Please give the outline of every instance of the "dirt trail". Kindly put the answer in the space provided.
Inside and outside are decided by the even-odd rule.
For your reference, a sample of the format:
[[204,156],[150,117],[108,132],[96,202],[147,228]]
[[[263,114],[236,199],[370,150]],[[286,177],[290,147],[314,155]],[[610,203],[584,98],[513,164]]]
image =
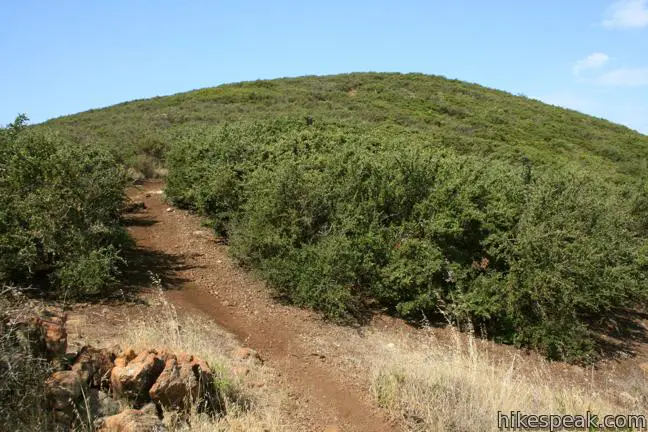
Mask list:
[[366,365],[358,365],[348,352],[349,345],[362,336],[357,329],[338,327],[324,322],[311,312],[278,304],[269,297],[264,284],[238,268],[227,255],[227,247],[216,243],[207,229],[201,228],[199,218],[186,212],[174,209],[162,202],[162,183],[150,182],[139,190],[133,189],[128,193],[132,198],[143,201],[147,208],[133,217],[129,229],[142,253],[151,257],[151,270],[161,276],[163,285],[168,291],[168,298],[181,310],[188,313],[201,312],[238,337],[246,345],[258,351],[268,366],[276,370],[284,387],[299,408],[295,414],[312,430],[373,431],[401,430],[372,404],[366,378]]

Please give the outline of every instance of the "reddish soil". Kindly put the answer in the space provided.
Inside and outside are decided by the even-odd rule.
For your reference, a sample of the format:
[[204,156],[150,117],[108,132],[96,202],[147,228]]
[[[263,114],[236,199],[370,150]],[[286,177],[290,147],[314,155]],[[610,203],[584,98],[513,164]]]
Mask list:
[[352,341],[362,336],[360,330],[336,326],[325,322],[312,312],[279,304],[270,297],[264,284],[239,268],[228,255],[226,246],[218,243],[209,230],[201,227],[199,218],[184,211],[177,210],[162,201],[162,183],[150,182],[139,188],[128,191],[132,199],[144,202],[146,208],[130,216],[129,230],[138,245],[137,254],[148,268],[161,278],[169,300],[183,313],[206,315],[216,323],[239,338],[242,343],[256,350],[268,366],[277,372],[283,388],[287,389],[297,408],[293,415],[310,430],[377,431],[401,430],[401,429],[370,401],[369,384],[365,367],[353,355]]

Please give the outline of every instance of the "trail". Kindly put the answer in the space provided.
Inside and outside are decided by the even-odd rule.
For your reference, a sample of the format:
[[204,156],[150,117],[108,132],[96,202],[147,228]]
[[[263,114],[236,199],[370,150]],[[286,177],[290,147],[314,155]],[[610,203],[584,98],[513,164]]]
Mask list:
[[[367,367],[339,357],[345,356],[346,344],[358,335],[358,330],[343,328],[324,322],[314,313],[280,304],[270,298],[263,283],[237,267],[228,255],[226,246],[216,243],[207,229],[201,227],[199,218],[186,212],[172,208],[162,201],[160,191],[165,186],[159,182],[145,183],[142,190],[131,189],[128,194],[134,199],[143,201],[146,207],[145,211],[135,214],[129,229],[141,253],[157,257],[150,270],[160,273],[169,300],[184,313],[202,313],[240,339],[243,344],[256,350],[267,365],[276,370],[285,389],[299,408],[295,414],[313,431],[384,431],[401,430],[371,402],[367,381],[359,371]],[[318,343],[324,340],[338,340],[340,344]]]

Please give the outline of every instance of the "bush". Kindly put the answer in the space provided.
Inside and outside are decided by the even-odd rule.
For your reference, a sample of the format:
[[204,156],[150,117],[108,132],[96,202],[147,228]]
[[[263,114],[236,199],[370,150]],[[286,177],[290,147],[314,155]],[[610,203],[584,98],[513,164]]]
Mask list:
[[542,346],[553,356],[570,358],[592,350],[592,338],[588,328],[589,323],[607,315],[616,308],[635,305],[638,300],[645,299],[646,279],[641,264],[645,242],[639,238],[633,228],[632,208],[619,191],[596,179],[578,172],[570,172],[562,175],[548,175],[537,181],[529,191],[524,210],[517,225],[515,241],[509,251],[510,268],[506,283],[510,316],[516,327],[516,339],[528,344]]
[[53,135],[25,128],[26,118],[20,117],[0,133],[0,281],[21,284],[35,284],[43,290],[71,295],[95,294],[112,281],[119,261],[119,250],[128,238],[119,223],[126,179],[124,171],[109,154],[98,148],[63,141]]
[[167,195],[177,203],[197,210],[213,219],[216,228],[228,232],[234,253],[243,264],[259,270],[280,295],[300,305],[316,308],[335,318],[355,316],[376,303],[401,316],[415,320],[441,311],[485,330],[500,341],[536,347],[552,357],[583,359],[592,354],[596,343],[591,324],[595,315],[603,318],[615,308],[631,306],[645,297],[644,240],[637,233],[636,213],[642,204],[625,199],[626,192],[577,168],[566,167],[551,172],[533,171],[527,160],[517,164],[461,155],[416,140],[382,140],[378,134],[359,134],[334,125],[305,126],[285,121],[205,129],[185,137],[169,153],[170,174]]

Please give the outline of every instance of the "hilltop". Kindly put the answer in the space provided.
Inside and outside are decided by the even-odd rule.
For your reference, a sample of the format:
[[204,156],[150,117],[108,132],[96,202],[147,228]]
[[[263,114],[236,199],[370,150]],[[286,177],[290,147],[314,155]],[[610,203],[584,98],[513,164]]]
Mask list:
[[374,131],[383,139],[406,136],[410,139],[422,140],[432,146],[452,148],[460,153],[482,155],[516,161],[524,156],[537,163],[559,165],[572,163],[593,168],[601,175],[619,175],[635,179],[645,174],[644,162],[648,153],[648,137],[622,126],[573,111],[548,105],[538,101],[478,85],[431,75],[387,73],[353,73],[333,76],[291,78],[235,83],[167,96],[129,102],[51,120],[43,124],[80,141],[87,140],[108,146],[132,164],[139,164],[143,170],[150,170],[142,159],[136,162],[136,155],[143,152],[154,159],[160,158],[163,151],[177,133],[188,128],[284,119],[302,120],[307,116],[312,116],[317,126],[342,128],[351,133]]

